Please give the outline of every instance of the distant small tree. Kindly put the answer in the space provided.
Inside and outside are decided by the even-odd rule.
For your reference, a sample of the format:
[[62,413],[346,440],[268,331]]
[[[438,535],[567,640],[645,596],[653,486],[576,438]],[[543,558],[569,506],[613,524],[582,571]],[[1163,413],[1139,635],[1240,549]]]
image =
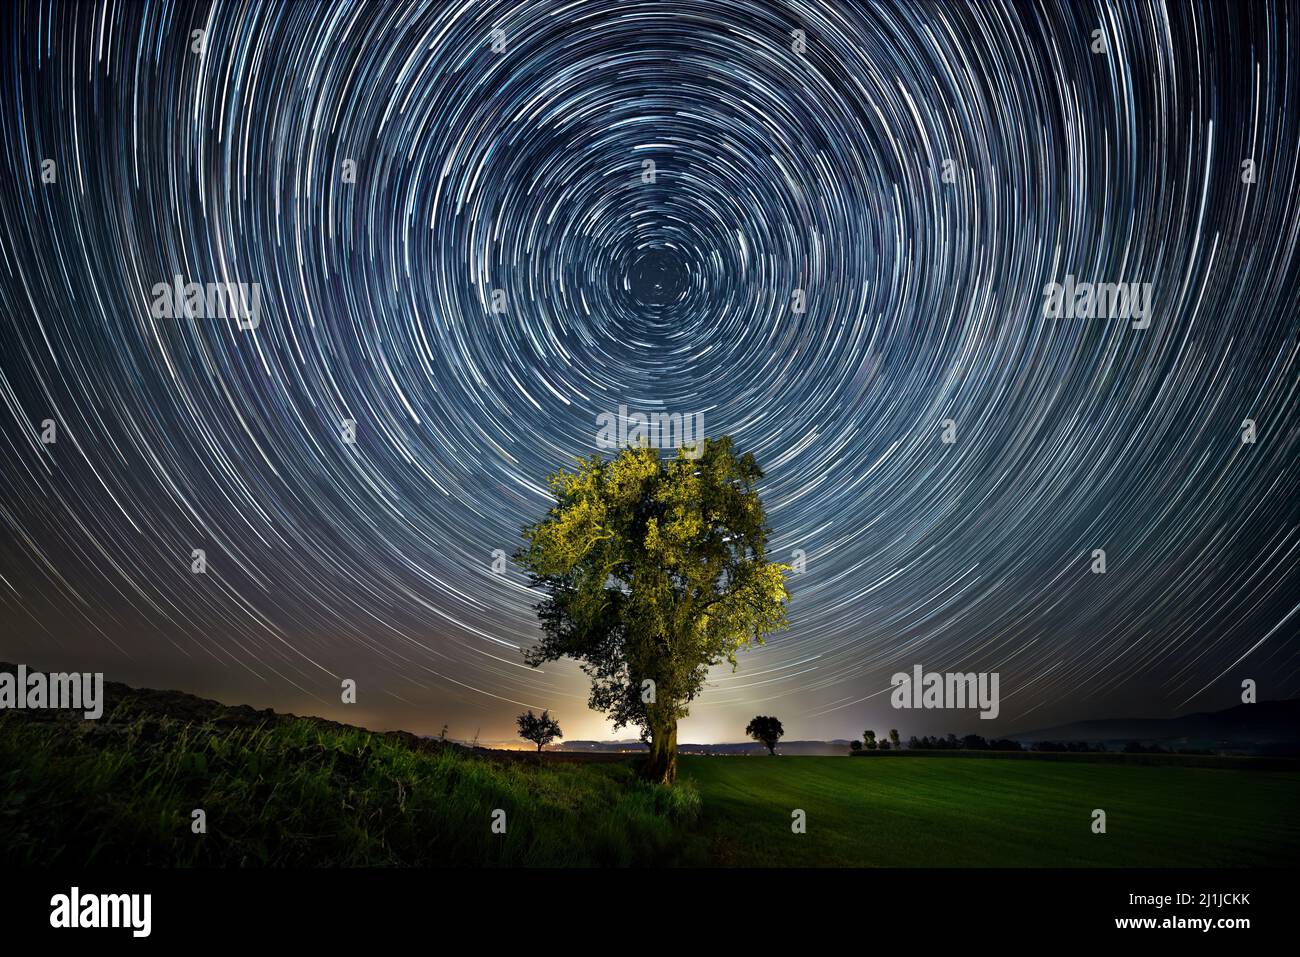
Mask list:
[[876,750],[877,746],[876,733],[872,730],[869,729],[864,731],[864,747],[868,750]]
[[771,755],[775,756],[775,746],[784,733],[781,723],[775,716],[756,716],[751,720],[746,728],[746,733],[752,738],[767,747]]
[[891,750],[891,742],[888,740],[881,740],[878,744],[879,749],[883,751]]
[[889,732],[890,743],[894,749],[900,749],[901,747],[899,733],[897,729],[891,729]]
[[850,747],[853,752],[858,752],[862,750],[862,741],[855,740],[850,743]]
[[548,710],[544,710],[541,715],[535,715],[531,710],[518,716],[517,721],[519,732],[521,737],[536,744],[538,752],[542,751],[544,746],[563,734],[561,728],[555,719],[550,716]]

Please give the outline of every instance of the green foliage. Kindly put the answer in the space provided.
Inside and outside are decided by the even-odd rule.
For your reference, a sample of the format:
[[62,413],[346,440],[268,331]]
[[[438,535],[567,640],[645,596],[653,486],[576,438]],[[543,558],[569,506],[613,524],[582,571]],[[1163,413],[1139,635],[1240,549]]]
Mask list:
[[[0,722],[0,862],[16,867],[99,864],[154,866],[441,866],[524,865],[541,866],[650,865],[693,860],[703,847],[691,837],[700,813],[699,793],[684,784],[672,789],[639,781],[628,764],[535,764],[534,759],[504,763],[475,757],[453,746],[415,747],[360,730],[326,728],[307,720],[240,728],[139,719],[128,724],[39,723],[3,715]],[[197,807],[207,811],[208,834],[192,834],[190,812]],[[489,818],[496,807],[507,811],[507,834],[492,835]]]
[[577,660],[592,680],[590,707],[610,714],[616,727],[639,726],[643,739],[660,746],[669,740],[675,756],[675,727],[705,683],[708,667],[725,661],[736,667],[736,653],[786,625],[786,566],[765,560],[768,529],[756,485],[762,475],[752,455],[734,456],[730,438],[704,442],[697,459],[682,451],[669,460],[652,448],[627,449],[607,461],[596,455],[548,478],[556,501],[542,521],[523,530],[526,543],[515,557],[546,597],[537,607],[544,638],[526,657],[534,665],[568,656]]

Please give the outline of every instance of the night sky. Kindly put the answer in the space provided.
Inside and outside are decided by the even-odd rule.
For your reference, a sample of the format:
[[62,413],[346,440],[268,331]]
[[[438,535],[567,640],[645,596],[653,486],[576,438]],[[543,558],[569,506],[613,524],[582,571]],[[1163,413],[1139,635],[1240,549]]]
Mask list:
[[[1286,2],[981,3],[553,2],[5,4],[0,129],[0,658],[385,728],[503,741],[523,707],[552,709],[570,738],[612,736],[574,662],[529,669],[520,653],[540,634],[523,573],[492,566],[547,509],[544,475],[596,450],[596,416],[618,410],[702,413],[707,436],[730,435],[762,465],[773,558],[807,563],[791,580],[790,629],[717,673],[681,729],[682,741],[740,740],[749,716],[778,714],[790,738],[859,737],[862,728],[1009,733],[1085,717],[1163,716],[1235,705],[1245,677],[1268,699],[1300,694],[1300,170],[1300,7]],[[888,676],[920,663],[929,671],[998,671],[1002,717],[892,711]],[[182,280],[262,284],[256,328],[222,317],[154,317],[154,286]],[[1046,285],[1076,281],[1150,284],[1149,327],[1120,317],[1045,317]],[[358,704],[339,704],[341,679],[358,681]]]

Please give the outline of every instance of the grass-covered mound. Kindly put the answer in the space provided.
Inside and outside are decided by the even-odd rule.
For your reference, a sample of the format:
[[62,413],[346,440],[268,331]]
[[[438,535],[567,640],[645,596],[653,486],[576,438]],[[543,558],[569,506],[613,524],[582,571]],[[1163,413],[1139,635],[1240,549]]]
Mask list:
[[[638,783],[629,764],[551,765],[486,760],[465,749],[401,735],[378,734],[313,720],[272,717],[262,722],[185,721],[142,715],[124,720],[120,709],[110,722],[34,721],[14,712],[0,717],[0,859],[11,865],[133,864],[151,866],[639,865],[689,859],[700,799],[690,787],[664,788]],[[191,823],[193,809],[206,811],[207,834],[194,834]],[[492,814],[504,810],[506,833],[492,833]]]

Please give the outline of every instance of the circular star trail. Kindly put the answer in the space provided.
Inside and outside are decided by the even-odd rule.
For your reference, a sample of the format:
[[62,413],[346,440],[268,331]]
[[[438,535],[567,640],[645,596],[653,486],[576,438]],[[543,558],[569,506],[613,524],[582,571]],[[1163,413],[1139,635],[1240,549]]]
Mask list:
[[[734,739],[754,710],[779,713],[793,737],[853,736],[864,720],[888,721],[888,675],[912,669],[1000,672],[1003,731],[1095,714],[1163,714],[1235,703],[1241,679],[1254,677],[1266,699],[1299,692],[1300,490],[1296,470],[1300,212],[1300,17],[1289,3],[823,4],[757,2],[289,4],[250,1],[207,5],[15,4],[5,13],[0,203],[0,400],[5,462],[0,490],[0,649],[8,657],[412,730],[506,739],[520,706],[551,708],[572,737],[604,735],[576,665],[528,669],[520,654],[539,634],[524,576],[499,562],[547,507],[544,475],[596,450],[597,416],[619,410],[703,415],[707,436],[729,434],[762,465],[774,556],[795,564],[789,630],[716,675],[682,730],[685,740]],[[1146,319],[1045,315],[1045,289],[1068,280],[1148,289]],[[157,315],[156,285],[256,283],[257,319]],[[359,704],[338,706],[341,679],[358,680]]]

